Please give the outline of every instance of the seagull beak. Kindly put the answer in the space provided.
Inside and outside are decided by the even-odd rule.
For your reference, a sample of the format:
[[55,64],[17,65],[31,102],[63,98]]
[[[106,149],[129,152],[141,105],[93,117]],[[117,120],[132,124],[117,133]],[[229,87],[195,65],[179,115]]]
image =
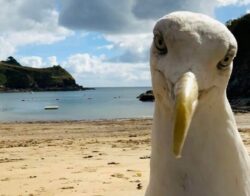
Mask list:
[[188,72],[184,74],[183,74],[177,82],[176,82],[174,90],[175,99],[174,118],[173,148],[173,152],[176,158],[180,158],[190,124],[197,104],[198,98],[198,86],[197,81],[195,76],[192,72]]

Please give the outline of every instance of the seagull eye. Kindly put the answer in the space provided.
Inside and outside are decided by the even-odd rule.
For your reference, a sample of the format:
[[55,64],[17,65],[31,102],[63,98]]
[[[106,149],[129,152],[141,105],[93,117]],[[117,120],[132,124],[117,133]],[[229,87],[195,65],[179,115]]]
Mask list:
[[161,54],[166,54],[167,52],[167,48],[165,44],[164,40],[162,36],[158,34],[155,34],[154,39],[154,43],[156,48],[159,52]]
[[217,68],[221,70],[228,68],[233,60],[234,56],[234,54],[232,54],[228,53],[224,58],[225,59],[223,59],[217,64]]

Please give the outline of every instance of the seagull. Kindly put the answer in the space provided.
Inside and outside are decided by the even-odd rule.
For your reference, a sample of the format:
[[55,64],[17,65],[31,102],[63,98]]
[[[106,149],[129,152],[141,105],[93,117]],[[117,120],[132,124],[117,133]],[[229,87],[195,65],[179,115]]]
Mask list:
[[150,52],[150,65],[152,80],[152,85],[155,98],[155,107],[151,138],[150,181],[144,196],[250,196],[250,158],[238,132],[234,116],[226,95],[226,88],[232,71],[233,61],[237,51],[237,43],[234,37],[223,24],[205,15],[197,13],[180,11],[168,14],[157,21],[153,31],[154,36]]

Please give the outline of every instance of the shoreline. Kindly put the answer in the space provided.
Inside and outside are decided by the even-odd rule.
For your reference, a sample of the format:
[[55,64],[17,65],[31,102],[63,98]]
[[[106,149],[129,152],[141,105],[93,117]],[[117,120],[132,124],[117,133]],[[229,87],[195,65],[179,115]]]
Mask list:
[[32,121],[28,120],[28,121],[23,120],[17,121],[1,121],[0,119],[0,124],[13,124],[11,123],[18,124],[23,124],[28,123],[26,124],[31,124],[42,123],[40,124],[53,123],[57,124],[60,123],[79,123],[84,122],[82,123],[91,122],[99,122],[108,121],[112,122],[117,121],[117,122],[121,121],[138,120],[153,120],[153,116],[151,117],[137,117],[125,118],[121,118],[103,119],[91,119],[73,120],[36,120]]
[[[136,120],[153,120],[153,116],[148,116],[144,117],[140,117],[116,118],[109,118],[91,119],[71,120],[26,120],[16,120],[4,121],[0,120],[0,124],[13,124],[11,123],[17,124],[21,123],[22,124],[26,123],[29,124],[42,123],[40,124],[53,123],[57,124],[60,123],[78,123],[85,122],[83,123],[90,122],[99,122],[108,121],[112,122],[119,121]],[[243,116],[241,115],[247,116],[249,117],[249,121],[250,119],[250,112],[234,112],[235,119],[236,118],[239,116]]]

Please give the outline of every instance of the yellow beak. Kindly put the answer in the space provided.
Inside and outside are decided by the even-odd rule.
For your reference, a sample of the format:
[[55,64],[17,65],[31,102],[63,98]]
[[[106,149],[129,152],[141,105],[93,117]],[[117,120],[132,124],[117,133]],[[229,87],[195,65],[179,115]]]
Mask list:
[[173,149],[174,154],[176,158],[180,158],[190,124],[197,104],[198,98],[198,87],[195,75],[191,72],[186,72],[188,73],[183,74],[181,78],[179,79],[175,85],[174,94],[175,92],[175,99],[174,118]]

